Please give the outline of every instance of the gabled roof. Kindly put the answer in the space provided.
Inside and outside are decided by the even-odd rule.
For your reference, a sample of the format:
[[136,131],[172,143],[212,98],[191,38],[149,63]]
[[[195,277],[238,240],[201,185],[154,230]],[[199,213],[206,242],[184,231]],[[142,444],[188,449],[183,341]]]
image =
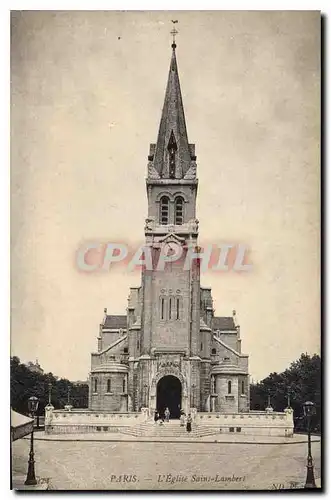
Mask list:
[[171,232],[160,238],[159,241],[161,243],[167,243],[172,242],[179,243],[181,244],[186,242],[185,238],[178,235],[173,232]]
[[105,348],[102,351],[95,353],[92,354],[97,355],[99,356],[109,351],[116,346],[121,343],[127,340],[128,336],[126,335],[123,336],[117,339],[110,345]]
[[127,325],[127,316],[125,315],[107,315],[105,319],[103,327],[106,328],[117,329],[126,329]]
[[213,334],[213,339],[216,341],[226,349],[234,354],[239,357],[243,358],[247,358],[248,356],[244,354],[239,353],[238,351],[234,349],[229,346],[224,342],[220,339],[214,335]]
[[213,329],[214,331],[219,330],[232,330],[236,331],[236,329],[233,318],[232,316],[228,317],[215,317],[214,316],[212,326],[213,324]]

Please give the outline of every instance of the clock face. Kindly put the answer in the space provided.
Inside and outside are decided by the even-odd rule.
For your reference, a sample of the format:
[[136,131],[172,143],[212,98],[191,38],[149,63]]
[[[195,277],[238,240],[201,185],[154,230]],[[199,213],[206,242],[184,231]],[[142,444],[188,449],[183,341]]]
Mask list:
[[180,247],[177,243],[173,242],[169,242],[165,244],[165,255],[172,255],[176,254],[180,252]]

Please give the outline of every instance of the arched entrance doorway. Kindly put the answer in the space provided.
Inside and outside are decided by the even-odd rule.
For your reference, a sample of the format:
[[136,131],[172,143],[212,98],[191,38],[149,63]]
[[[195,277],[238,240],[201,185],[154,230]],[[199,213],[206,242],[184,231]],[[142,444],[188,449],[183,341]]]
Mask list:
[[180,414],[182,395],[182,386],[180,381],[177,377],[170,375],[166,375],[160,379],[157,385],[157,409],[160,414],[163,414],[166,407],[168,407],[170,411],[170,418],[179,418]]

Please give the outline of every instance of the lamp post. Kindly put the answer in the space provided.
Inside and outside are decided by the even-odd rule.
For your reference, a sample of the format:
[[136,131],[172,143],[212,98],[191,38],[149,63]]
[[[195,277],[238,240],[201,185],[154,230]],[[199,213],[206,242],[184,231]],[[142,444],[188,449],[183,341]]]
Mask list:
[[267,406],[265,410],[268,414],[269,413],[273,412],[273,409],[271,405],[271,392],[269,388],[267,392],[268,396],[268,401]]
[[51,395],[52,389],[52,385],[49,381],[48,386],[48,404],[51,405]]
[[148,387],[146,383],[144,385],[144,405],[146,409],[147,405],[147,401],[148,397],[147,390]]
[[68,383],[67,390],[67,404],[64,405],[64,409],[67,411],[71,411],[71,410],[73,406],[71,405],[70,398],[71,388],[69,384]]
[[291,390],[289,387],[287,390],[287,408],[291,408],[291,403],[290,399],[291,395]]
[[304,416],[307,420],[308,442],[307,470],[307,474],[306,479],[305,488],[316,488],[315,480],[314,475],[314,470],[311,452],[311,417],[316,414],[316,409],[314,403],[310,401],[306,401],[303,406]]
[[[35,475],[34,447],[34,443],[33,439],[34,435],[34,428],[32,427],[30,443],[30,448],[28,466],[27,476],[26,478],[25,485],[36,485],[37,481]],[[38,409],[39,404],[39,400],[36,396],[31,396],[28,401],[28,406],[29,412],[33,420],[33,426],[34,426],[34,416]]]

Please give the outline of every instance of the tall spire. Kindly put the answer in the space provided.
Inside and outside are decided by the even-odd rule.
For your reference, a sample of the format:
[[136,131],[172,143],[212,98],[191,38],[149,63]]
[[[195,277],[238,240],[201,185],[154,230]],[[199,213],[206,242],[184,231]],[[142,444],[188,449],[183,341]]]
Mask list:
[[168,79],[156,146],[155,153],[150,158],[153,162],[153,167],[161,178],[174,178],[178,179],[183,178],[190,167],[192,160],[195,160],[194,151],[194,145],[189,145],[187,134],[184,111],[181,93],[178,71],[176,56],[176,49],[175,36],[178,32],[174,29],[171,33],[173,35],[172,52]]

